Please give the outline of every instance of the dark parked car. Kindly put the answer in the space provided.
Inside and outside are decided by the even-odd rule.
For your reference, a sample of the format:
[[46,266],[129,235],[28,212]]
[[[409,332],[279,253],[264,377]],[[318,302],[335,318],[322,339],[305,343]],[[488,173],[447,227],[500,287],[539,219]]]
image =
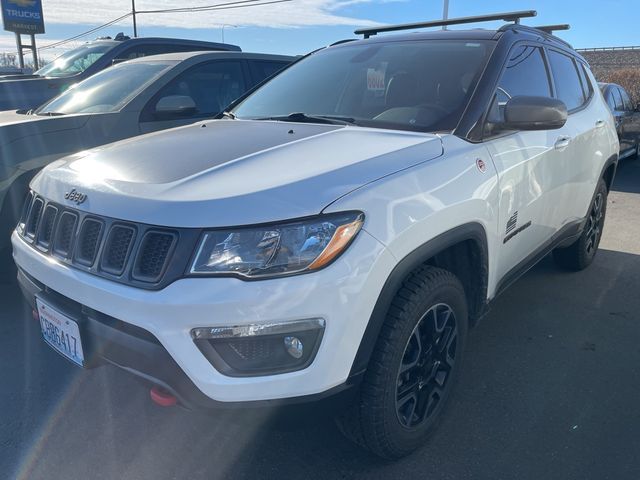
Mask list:
[[599,85],[604,97],[614,116],[620,143],[620,158],[631,157],[635,157],[638,155],[640,146],[640,104],[634,106],[630,97],[624,88],[616,84],[610,83],[600,83]]
[[59,94],[70,86],[87,78],[109,66],[122,61],[152,55],[193,51],[241,51],[238,46],[220,43],[168,38],[131,38],[119,34],[115,39],[103,38],[92,41],[67,52],[31,75],[25,75],[0,77],[0,111],[22,109],[34,109]]

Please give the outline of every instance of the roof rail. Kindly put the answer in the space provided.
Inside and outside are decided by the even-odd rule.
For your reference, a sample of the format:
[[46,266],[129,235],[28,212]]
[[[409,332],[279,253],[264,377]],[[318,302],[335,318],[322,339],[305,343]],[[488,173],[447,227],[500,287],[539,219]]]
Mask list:
[[363,34],[365,39],[378,33],[412,29],[454,25],[493,21],[501,21],[519,23],[521,18],[535,17],[537,14],[536,10],[519,11],[500,13],[486,15],[463,17],[426,22],[400,24],[376,27],[363,29],[359,29],[354,32],[357,36]]
[[556,31],[567,30],[571,29],[569,24],[556,24],[554,25],[536,26],[532,28],[536,28],[534,29],[540,30],[546,33],[552,34]]

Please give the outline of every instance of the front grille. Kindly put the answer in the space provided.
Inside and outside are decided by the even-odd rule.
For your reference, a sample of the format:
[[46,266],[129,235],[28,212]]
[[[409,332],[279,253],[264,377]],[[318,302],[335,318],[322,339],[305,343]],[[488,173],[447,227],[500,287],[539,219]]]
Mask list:
[[201,233],[200,229],[169,229],[146,224],[136,223],[90,214],[47,201],[43,197],[30,193],[23,211],[23,225],[17,230],[27,242],[42,253],[55,256],[58,261],[99,276],[142,288],[153,289],[161,288],[184,275],[189,260]]

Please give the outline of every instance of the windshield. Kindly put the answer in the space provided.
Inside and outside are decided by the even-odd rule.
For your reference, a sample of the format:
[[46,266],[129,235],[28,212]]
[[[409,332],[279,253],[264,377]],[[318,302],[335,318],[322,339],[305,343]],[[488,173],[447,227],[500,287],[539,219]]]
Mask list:
[[328,120],[341,118],[347,122],[362,126],[423,131],[441,131],[455,128],[493,46],[493,42],[443,41],[403,41],[397,42],[346,45],[327,49],[312,55],[289,68],[259,89],[236,107],[233,112],[237,118],[254,119],[291,119],[295,121],[313,121],[313,117],[324,117]]
[[131,99],[148,84],[152,82],[176,62],[140,62],[120,64],[98,73],[72,87],[39,109],[35,113],[39,115],[86,113],[101,113],[118,111]]
[[48,77],[63,77],[75,75],[81,73],[85,70],[101,57],[105,53],[114,47],[116,44],[108,42],[104,43],[85,45],[67,52],[34,73],[38,75]]

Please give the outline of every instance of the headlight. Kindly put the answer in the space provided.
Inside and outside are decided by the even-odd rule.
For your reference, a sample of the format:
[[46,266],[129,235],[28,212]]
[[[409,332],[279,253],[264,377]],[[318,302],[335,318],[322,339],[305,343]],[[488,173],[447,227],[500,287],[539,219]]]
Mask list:
[[215,275],[235,275],[248,278],[269,277],[292,274],[322,268],[330,263],[344,251],[355,237],[363,224],[364,216],[361,212],[346,212],[346,213],[322,215],[308,219],[272,225],[230,229],[213,230],[205,233],[198,248],[196,257],[190,269],[190,274]]

